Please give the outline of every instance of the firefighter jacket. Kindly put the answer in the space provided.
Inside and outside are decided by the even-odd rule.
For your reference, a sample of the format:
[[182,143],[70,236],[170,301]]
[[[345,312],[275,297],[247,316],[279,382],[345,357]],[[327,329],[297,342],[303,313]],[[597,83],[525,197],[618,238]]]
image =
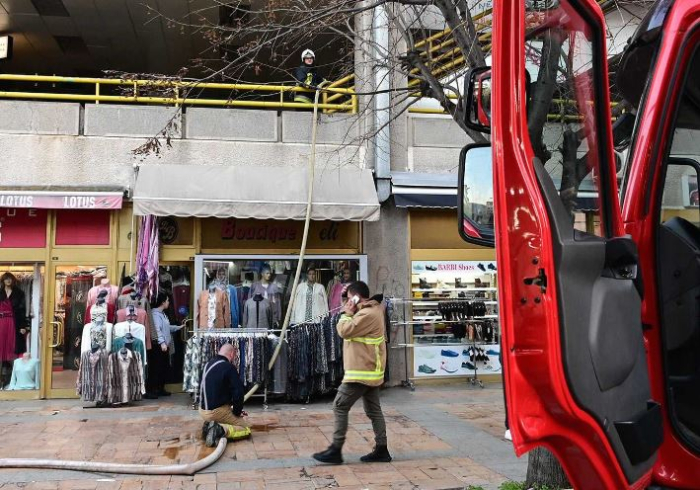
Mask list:
[[370,386],[380,386],[383,382],[387,356],[385,336],[385,309],[381,302],[381,295],[378,300],[374,298],[360,305],[360,309],[352,316],[342,315],[337,325],[338,334],[344,339],[343,358],[345,373],[343,383],[359,383]]

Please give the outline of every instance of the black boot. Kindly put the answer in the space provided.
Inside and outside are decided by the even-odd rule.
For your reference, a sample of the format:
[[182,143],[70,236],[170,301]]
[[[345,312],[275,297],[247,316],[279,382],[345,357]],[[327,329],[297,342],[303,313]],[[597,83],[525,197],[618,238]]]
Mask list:
[[361,462],[365,462],[369,463],[376,462],[380,462],[387,463],[392,461],[392,457],[389,453],[386,445],[380,446],[378,444],[372,452],[360,458]]
[[331,444],[325,451],[313,454],[312,457],[316,460],[323,463],[334,464],[342,464],[343,462],[341,448],[338,448]]

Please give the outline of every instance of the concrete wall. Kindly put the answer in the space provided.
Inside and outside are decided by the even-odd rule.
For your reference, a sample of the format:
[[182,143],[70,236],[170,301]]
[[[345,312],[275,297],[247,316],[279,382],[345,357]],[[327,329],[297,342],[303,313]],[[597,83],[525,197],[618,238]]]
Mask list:
[[[310,151],[311,114],[307,112],[286,112],[208,108],[187,108],[182,115],[176,108],[101,104],[84,106],[68,103],[0,101],[0,153],[3,163],[2,186],[47,185],[114,185],[127,187],[131,185],[134,164],[160,163],[226,165],[306,166]],[[460,149],[468,139],[448,117],[411,115],[406,123],[396,125],[395,170],[412,170],[418,172],[454,172]],[[367,165],[367,147],[359,144],[362,134],[357,116],[337,115],[321,115],[317,138],[317,166]],[[159,156],[135,157],[132,152],[164,129],[169,124],[172,148],[163,147]]]

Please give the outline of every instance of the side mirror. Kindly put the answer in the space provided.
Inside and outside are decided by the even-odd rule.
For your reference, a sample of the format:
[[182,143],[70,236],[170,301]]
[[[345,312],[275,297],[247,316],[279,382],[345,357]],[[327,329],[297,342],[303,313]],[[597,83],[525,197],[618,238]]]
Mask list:
[[466,87],[465,123],[468,127],[477,131],[485,133],[490,133],[491,123],[491,67],[479,67],[471,69],[467,74],[465,87]]
[[459,177],[459,199],[458,203],[459,211],[459,232],[462,239],[469,243],[482,246],[495,247],[494,228],[494,215],[492,153],[490,144],[472,144],[464,147],[460,154]]

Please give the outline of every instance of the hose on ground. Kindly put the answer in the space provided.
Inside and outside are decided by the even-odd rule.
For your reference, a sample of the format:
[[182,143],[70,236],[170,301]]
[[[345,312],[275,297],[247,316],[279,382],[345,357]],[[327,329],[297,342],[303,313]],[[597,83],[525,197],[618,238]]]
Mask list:
[[228,440],[223,436],[219,441],[215,451],[204,458],[188,464],[162,465],[109,463],[101,462],[21,458],[0,458],[0,468],[22,468],[68,470],[122,474],[157,475],[183,475],[190,476],[212,465],[224,454]]

